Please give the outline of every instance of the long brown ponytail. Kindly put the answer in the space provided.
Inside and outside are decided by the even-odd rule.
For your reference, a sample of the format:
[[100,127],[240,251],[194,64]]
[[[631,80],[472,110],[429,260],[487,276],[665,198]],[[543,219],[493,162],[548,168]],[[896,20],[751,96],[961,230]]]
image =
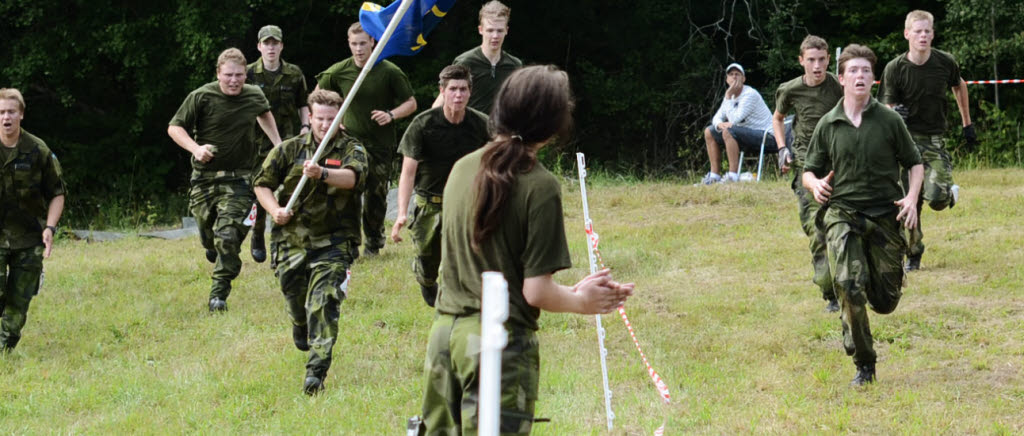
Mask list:
[[473,227],[473,247],[478,250],[480,245],[489,238],[501,223],[505,206],[510,198],[518,175],[530,171],[537,162],[537,150],[553,137],[567,130],[571,122],[573,103],[567,74],[552,65],[527,67],[516,71],[506,79],[498,93],[490,118],[490,123],[494,139],[486,146],[475,181],[477,191]]

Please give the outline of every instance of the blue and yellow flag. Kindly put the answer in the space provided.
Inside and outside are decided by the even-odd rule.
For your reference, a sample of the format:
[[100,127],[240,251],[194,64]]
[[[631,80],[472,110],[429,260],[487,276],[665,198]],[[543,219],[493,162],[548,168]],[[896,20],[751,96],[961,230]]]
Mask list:
[[[448,12],[454,4],[456,0],[414,0],[379,56],[377,62],[393,55],[411,56],[420,52],[427,43],[425,38]],[[364,30],[378,42],[400,5],[402,1],[394,1],[391,5],[384,7],[374,3],[364,2],[359,13],[360,22]]]

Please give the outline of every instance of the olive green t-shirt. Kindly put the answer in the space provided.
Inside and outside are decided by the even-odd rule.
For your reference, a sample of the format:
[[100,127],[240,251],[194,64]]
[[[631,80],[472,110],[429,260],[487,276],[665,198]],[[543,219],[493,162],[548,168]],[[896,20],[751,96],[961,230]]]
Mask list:
[[[357,91],[356,96],[344,114],[342,122],[349,133],[360,139],[371,156],[393,156],[397,142],[397,130],[394,122],[381,126],[371,118],[371,111],[376,110],[386,111],[393,109],[414,95],[406,74],[390,61],[384,60],[372,68]],[[333,65],[316,76],[320,88],[337,92],[343,97],[347,95],[361,71],[351,57]]]
[[216,146],[214,157],[209,162],[203,163],[192,157],[191,162],[194,169],[203,171],[248,170],[253,168],[257,156],[252,134],[258,116],[270,110],[270,105],[261,90],[253,85],[245,84],[239,95],[231,96],[225,94],[220,90],[219,83],[215,81],[200,87],[189,94],[181,105],[169,124],[181,127],[188,131],[199,145],[210,144]]
[[841,99],[834,108],[820,120],[812,136],[804,169],[824,178],[831,171],[835,172],[831,185],[833,190],[829,203],[832,207],[838,207],[876,217],[895,212],[898,207],[893,203],[904,196],[900,181],[900,170],[922,163],[922,159],[906,127],[896,112],[872,98],[862,113],[861,126],[855,127],[845,114]]
[[[307,101],[308,92],[305,78],[299,66],[282,61],[278,71],[265,70],[262,59],[258,59],[247,66],[247,82],[260,88],[269,102],[279,134],[282,140],[298,135],[301,129],[301,121],[299,113],[299,109],[307,106]],[[253,132],[254,137],[259,145],[259,151],[262,156],[274,146],[261,128],[257,125]]]
[[917,65],[907,59],[906,52],[888,63],[884,70],[878,92],[878,98],[882,103],[894,105],[902,104],[908,107],[909,113],[906,123],[909,130],[914,133],[929,135],[940,135],[945,133],[947,126],[947,94],[951,88],[959,85],[961,78],[959,66],[951,54],[933,48],[928,59],[923,65]]
[[418,162],[415,178],[415,192],[425,196],[442,195],[446,181],[455,162],[467,154],[483,146],[489,139],[486,115],[467,106],[465,116],[459,124],[452,124],[444,115],[443,107],[436,107],[421,113],[414,118],[405,133],[399,146],[399,152],[406,157],[414,159]]
[[[355,172],[357,183],[352,189],[346,189],[330,186],[320,180],[308,180],[293,209],[294,217],[284,226],[274,224],[272,231],[272,240],[276,242],[287,242],[296,246],[311,248],[320,248],[350,241],[358,241],[360,229],[360,214],[361,208],[359,196],[365,183],[364,177],[368,163],[365,151],[355,138],[339,131],[324,150],[318,163],[329,171],[347,168]],[[283,206],[287,203],[302,177],[303,163],[314,155],[318,146],[311,132],[287,140],[271,150],[255,177],[253,185],[268,188],[275,192],[279,204]]]
[[816,126],[821,117],[834,107],[843,94],[843,90],[836,77],[830,73],[825,73],[825,79],[816,86],[809,86],[805,84],[802,75],[779,86],[776,93],[776,112],[784,114],[795,112],[793,123],[794,139],[792,149],[796,166],[801,166],[807,151],[807,147]]
[[470,69],[472,80],[472,90],[468,105],[486,114],[490,112],[499,89],[506,78],[517,69],[523,66],[522,61],[502,50],[498,63],[493,65],[482,52],[482,48],[479,46],[456,57],[453,64],[464,65]]
[[540,310],[527,304],[522,292],[524,279],[553,273],[571,266],[564,226],[560,185],[556,177],[538,163],[528,172],[517,175],[515,183],[502,215],[502,221],[492,235],[481,244],[479,252],[474,251],[471,244],[473,231],[472,219],[475,209],[476,185],[474,181],[481,164],[481,158],[487,146],[467,155],[456,163],[444,191],[444,206],[442,216],[442,259],[440,289],[436,305],[438,312],[453,315],[466,315],[480,312],[482,291],[481,272],[497,271],[503,274],[508,283],[509,301],[509,324],[536,331]]
[[42,245],[42,231],[45,227],[49,203],[54,197],[66,194],[66,189],[62,176],[62,169],[55,155],[41,139],[21,129],[18,144],[11,148],[0,145],[4,153],[0,162],[0,248],[13,249],[22,249]]

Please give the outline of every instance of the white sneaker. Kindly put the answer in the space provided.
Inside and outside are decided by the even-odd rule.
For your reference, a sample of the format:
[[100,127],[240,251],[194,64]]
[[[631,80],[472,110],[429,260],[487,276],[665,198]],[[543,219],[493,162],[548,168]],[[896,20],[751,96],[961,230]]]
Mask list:
[[740,179],[739,175],[736,173],[729,172],[731,173],[726,173],[726,174],[722,179],[721,183],[729,183],[738,182]]
[[959,202],[959,193],[960,189],[959,185],[955,184],[951,186],[950,191],[952,195],[953,200],[953,204],[955,204]]
[[702,179],[700,183],[702,185],[710,185],[718,183],[722,181],[722,177],[716,173],[708,172]]

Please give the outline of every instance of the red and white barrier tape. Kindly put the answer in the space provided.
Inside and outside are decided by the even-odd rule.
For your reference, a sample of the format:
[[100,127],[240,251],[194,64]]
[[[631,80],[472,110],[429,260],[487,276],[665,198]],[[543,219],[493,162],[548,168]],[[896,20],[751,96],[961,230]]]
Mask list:
[[[655,386],[659,394],[666,405],[670,404],[671,396],[667,385],[651,365],[638,340],[632,325],[627,316],[624,306],[619,306],[618,311],[638,351],[651,379]],[[599,242],[599,235],[594,231],[592,222],[587,221],[585,230],[600,268],[606,268],[602,257],[598,248]],[[655,430],[654,435],[659,436],[664,434],[665,423],[663,422],[661,426]]]
[[1020,84],[1024,83],[1024,79],[1006,79],[1004,80],[979,80],[965,81],[966,84]]

